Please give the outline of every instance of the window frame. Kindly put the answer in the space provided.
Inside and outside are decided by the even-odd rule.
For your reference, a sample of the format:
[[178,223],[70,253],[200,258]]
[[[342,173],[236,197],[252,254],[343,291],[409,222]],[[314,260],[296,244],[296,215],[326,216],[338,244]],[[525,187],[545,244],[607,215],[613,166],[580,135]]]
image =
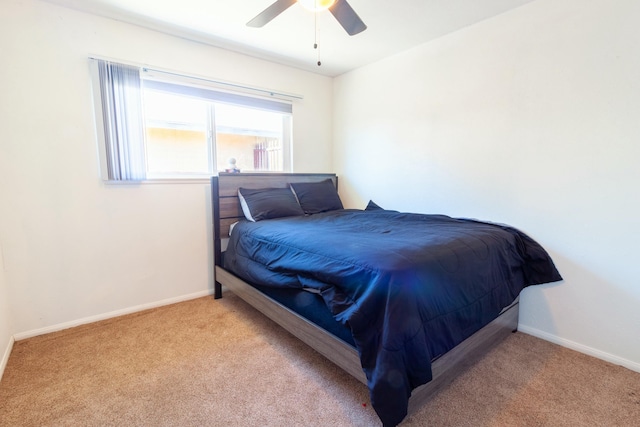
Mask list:
[[[174,182],[188,182],[209,180],[210,176],[218,174],[217,159],[217,144],[215,116],[215,103],[224,103],[241,107],[282,113],[283,120],[282,129],[282,171],[258,171],[266,173],[284,173],[293,171],[292,157],[293,133],[293,100],[304,98],[299,95],[289,94],[232,83],[167,71],[94,57],[90,57],[92,80],[92,86],[94,97],[96,127],[100,165],[100,175],[103,181],[109,183]],[[115,179],[109,177],[107,154],[107,138],[105,134],[105,117],[102,104],[101,85],[99,77],[98,61],[102,61],[133,66],[140,69],[141,92],[149,82],[157,88],[165,87],[173,89],[167,92],[204,100],[209,103],[207,110],[207,161],[210,171],[206,173],[150,173],[147,162],[147,141],[146,130],[141,142],[144,153],[144,179]],[[221,96],[222,100],[213,100],[193,94],[212,94]],[[142,102],[144,105],[144,97],[141,93]]]

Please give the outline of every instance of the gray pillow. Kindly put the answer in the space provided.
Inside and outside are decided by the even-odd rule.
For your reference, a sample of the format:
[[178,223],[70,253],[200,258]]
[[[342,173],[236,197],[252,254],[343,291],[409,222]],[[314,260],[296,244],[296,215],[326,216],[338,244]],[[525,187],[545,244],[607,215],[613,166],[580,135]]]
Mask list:
[[244,215],[249,220],[254,222],[266,219],[294,216],[302,216],[304,213],[290,188],[272,188],[254,189],[238,188],[238,194]]
[[343,209],[343,205],[340,199],[335,186],[330,178],[320,182],[306,183],[291,183],[290,185],[301,207],[305,214],[312,214],[334,210]]

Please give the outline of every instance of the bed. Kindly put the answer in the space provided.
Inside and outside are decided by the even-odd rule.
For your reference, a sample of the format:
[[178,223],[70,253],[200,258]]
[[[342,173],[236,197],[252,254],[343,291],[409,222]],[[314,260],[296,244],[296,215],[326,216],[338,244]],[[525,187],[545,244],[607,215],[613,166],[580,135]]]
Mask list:
[[[338,178],[335,174],[222,173],[211,178],[215,268],[215,298],[222,297],[222,286],[233,292],[350,374],[368,386],[372,404],[384,426],[395,426],[466,368],[517,328],[519,292],[526,286],[562,280],[543,247],[518,230],[504,225],[438,215],[426,215],[389,211],[371,203],[364,209],[344,209],[337,194]],[[273,199],[283,208],[273,206]]]

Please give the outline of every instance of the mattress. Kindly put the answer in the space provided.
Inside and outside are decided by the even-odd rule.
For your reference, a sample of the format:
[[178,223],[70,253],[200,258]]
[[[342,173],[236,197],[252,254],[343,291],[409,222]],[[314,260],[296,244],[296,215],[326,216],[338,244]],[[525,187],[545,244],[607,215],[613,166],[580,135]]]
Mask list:
[[304,290],[288,289],[250,284],[272,299],[296,313],[355,348],[355,343],[352,336],[351,331],[347,326],[335,320],[325,303],[321,295],[317,293],[311,292]]

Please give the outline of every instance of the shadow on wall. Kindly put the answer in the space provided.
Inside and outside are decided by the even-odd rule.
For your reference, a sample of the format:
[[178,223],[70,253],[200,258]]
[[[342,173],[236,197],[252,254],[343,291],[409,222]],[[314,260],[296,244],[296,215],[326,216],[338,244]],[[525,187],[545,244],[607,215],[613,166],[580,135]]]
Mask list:
[[206,213],[205,211],[206,224],[205,226],[207,238],[207,246],[208,286],[209,292],[213,295],[215,283],[215,274],[214,245],[213,213],[212,204],[211,184],[202,186],[204,193]]

